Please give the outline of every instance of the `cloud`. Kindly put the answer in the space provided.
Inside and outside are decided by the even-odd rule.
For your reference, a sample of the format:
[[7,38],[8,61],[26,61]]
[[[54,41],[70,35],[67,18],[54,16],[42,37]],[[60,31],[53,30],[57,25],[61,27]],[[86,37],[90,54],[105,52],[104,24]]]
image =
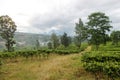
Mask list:
[[111,20],[115,30],[120,30],[119,25],[120,27],[120,4],[119,0],[99,0],[101,1],[95,0],[0,0],[0,15],[7,14],[10,16],[11,16],[18,26],[18,31],[36,33],[46,33],[48,34],[52,32],[56,32],[57,34],[61,34],[65,32],[66,32],[70,35],[73,35],[74,33],[75,23],[79,21],[77,20],[81,17],[84,23],[87,22],[87,16],[91,14],[93,12],[102,12],[106,13],[106,15],[110,17],[110,21]]
[[[54,13],[50,13],[48,14],[42,15],[38,15],[32,18],[30,22],[30,25],[37,29],[45,31],[47,30],[48,31],[48,33],[52,31],[59,31],[56,33],[60,32],[62,33],[65,32],[69,32],[73,30],[72,28],[74,27],[72,23],[71,22],[73,18],[74,17],[72,17],[69,15],[67,15],[59,13],[53,14]],[[48,30],[46,29],[50,29]]]

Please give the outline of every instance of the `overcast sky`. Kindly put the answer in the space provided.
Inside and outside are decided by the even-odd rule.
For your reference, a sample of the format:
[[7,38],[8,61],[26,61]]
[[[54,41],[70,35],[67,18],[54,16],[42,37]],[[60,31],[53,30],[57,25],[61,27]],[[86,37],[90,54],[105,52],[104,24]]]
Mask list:
[[55,32],[61,34],[66,31],[69,35],[73,35],[74,33],[75,23],[79,21],[77,20],[80,18],[85,22],[87,22],[87,16],[94,12],[103,12],[108,16],[109,16],[113,26],[113,30],[120,30],[120,0],[0,0],[0,15],[7,15],[11,17],[15,22],[17,26],[17,31],[20,32],[40,33],[44,33],[48,34],[52,32]]

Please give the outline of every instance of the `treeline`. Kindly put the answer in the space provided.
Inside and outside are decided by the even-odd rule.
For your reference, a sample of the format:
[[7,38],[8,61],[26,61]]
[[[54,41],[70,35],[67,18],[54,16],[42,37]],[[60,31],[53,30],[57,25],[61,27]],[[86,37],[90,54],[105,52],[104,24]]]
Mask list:
[[[96,50],[98,50],[100,44],[102,44],[107,45],[105,44],[109,41],[112,41],[112,45],[116,45],[117,47],[119,40],[120,42],[120,31],[112,31],[110,30],[114,27],[111,26],[111,22],[108,16],[105,15],[105,13],[100,12],[96,12],[91,14],[88,16],[88,22],[85,23],[85,25],[81,19],[79,19],[79,21],[80,22],[76,23],[75,30],[76,36],[75,34],[74,38],[72,38],[69,36],[67,36],[67,33],[65,33],[60,37],[58,37],[54,32],[51,36],[51,40],[48,44],[48,48],[56,48],[60,45],[62,45],[66,48],[67,47],[72,43],[74,43],[75,46],[79,48],[81,48],[81,43],[85,41],[89,43],[90,44],[95,45]],[[107,33],[111,32],[110,33],[110,34]]]
[[[114,31],[109,34],[108,33],[113,27],[111,26],[111,22],[108,16],[104,15],[106,14],[101,12],[96,12],[91,14],[90,14],[86,23],[83,23],[83,22],[80,18],[78,23],[76,23],[75,30],[76,36],[75,34],[74,38],[70,37],[66,32],[62,35],[61,36],[57,36],[57,34],[53,33],[51,34],[51,38],[47,45],[47,48],[41,48],[40,45],[39,40],[36,40],[36,49],[27,51],[17,51],[15,52],[14,50],[16,42],[14,39],[14,34],[16,30],[17,27],[10,17],[6,15],[4,16],[0,16],[0,35],[6,42],[5,46],[7,51],[5,52],[0,52],[0,65],[2,65],[2,60],[9,59],[7,58],[14,59],[17,57],[25,57],[26,59],[30,57],[30,58],[34,57],[39,58],[44,57],[48,57],[49,53],[66,54],[74,53],[78,53],[86,48],[86,44],[84,47],[80,44],[85,41],[89,43],[87,44],[94,45],[96,50],[94,53],[93,51],[86,53],[83,54],[82,59],[83,65],[86,71],[91,72],[94,74],[95,74],[95,79],[98,80],[99,78],[99,76],[102,75],[107,75],[111,80],[115,80],[115,79],[120,77],[120,53],[119,55],[120,48],[115,49],[113,49],[117,51],[111,51],[111,48],[107,48],[109,49],[105,51],[102,51],[102,50],[106,49],[103,47],[104,49],[101,49],[101,51],[99,51],[97,50],[100,50],[99,48],[101,44],[106,45],[108,41],[111,41],[112,43],[111,45],[119,46],[120,36],[120,31]],[[98,76],[99,72],[101,74],[99,75]],[[106,52],[109,51],[111,52]]]
[[[64,34],[58,37],[57,34],[53,33],[51,34],[51,38],[48,43],[48,45],[47,43],[49,49],[55,49],[59,47],[60,46],[64,46],[66,48],[72,43],[77,47],[80,49],[81,48],[81,44],[83,41],[87,41],[90,44],[92,44],[96,46],[96,50],[98,50],[100,44],[102,44],[106,45],[107,40],[108,41],[112,41],[113,43],[113,45],[118,45],[118,43],[120,40],[120,31],[113,31],[109,36],[108,32],[112,30],[110,29],[114,27],[111,26],[111,21],[108,16],[105,15],[105,13],[100,12],[97,12],[93,13],[89,15],[88,14],[88,19],[86,23],[83,23],[82,18],[81,20],[80,18],[78,23],[74,23],[76,24],[75,29],[75,33],[76,33],[74,37],[75,38],[71,38],[65,31]],[[14,34],[17,29],[17,25],[16,27],[14,20],[13,22],[12,19],[7,15],[3,16],[0,16],[0,35],[6,42],[5,47],[6,45],[6,50],[9,52],[14,51],[16,44],[16,42],[14,38]],[[40,47],[39,40],[36,40],[36,48],[39,48]]]
[[[88,16],[88,21],[83,27],[83,24],[80,18],[79,23],[82,23],[81,27],[82,26],[80,30],[82,30],[81,33],[79,33],[80,36],[79,37],[81,41],[83,36],[83,39],[87,39],[89,44],[92,44],[92,47],[94,44],[95,48],[94,51],[86,52],[82,55],[82,57],[83,67],[84,67],[86,71],[90,72],[95,75],[95,80],[107,79],[110,80],[116,80],[120,78],[120,49],[119,45],[120,37],[120,31],[112,31],[111,34],[108,34],[109,30],[110,32],[112,27],[113,28],[110,24],[112,22],[108,19],[110,18],[103,13],[99,12],[95,13],[92,13],[92,14]],[[112,43],[108,45],[107,41],[112,42]]]

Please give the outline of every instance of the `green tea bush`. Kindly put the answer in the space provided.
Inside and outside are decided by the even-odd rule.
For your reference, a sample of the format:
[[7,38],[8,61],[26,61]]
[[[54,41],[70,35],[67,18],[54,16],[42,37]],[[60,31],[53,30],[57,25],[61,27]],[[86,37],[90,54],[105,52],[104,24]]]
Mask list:
[[64,55],[68,54],[79,53],[81,51],[79,50],[55,50],[54,52],[57,54],[66,54]]
[[6,58],[4,59],[9,58],[10,58],[21,57],[19,56],[27,58],[29,57],[33,57],[34,55],[38,55],[38,53],[41,54],[41,52],[37,51],[19,51],[15,52],[4,52],[0,53],[0,58],[4,58],[2,59]]
[[[120,46],[111,45],[113,44],[109,42],[105,45],[102,44],[100,45],[98,50],[101,51],[120,51]],[[96,51],[95,48],[94,44],[92,47],[93,52],[94,51]]]
[[79,48],[74,44],[70,44],[67,48],[67,50],[78,50]]
[[50,53],[63,54],[77,53],[80,51],[76,50],[57,50],[47,49],[44,49],[40,50],[35,50],[31,51],[33,50],[29,51],[23,51],[9,52],[1,52],[0,54],[0,58],[7,59],[5,58],[10,58],[21,57],[19,56],[27,58],[30,57],[36,56],[47,55],[47,57]]
[[64,50],[65,48],[65,46],[61,44],[61,46],[60,44],[57,48],[57,50]]
[[88,52],[84,54],[83,53],[82,59],[83,65],[86,71],[92,72],[92,73],[96,74],[100,72],[102,74],[104,74],[108,76],[113,80],[116,78],[120,78],[120,54],[116,52],[112,52],[108,51],[109,52],[99,51],[90,51],[92,52]]

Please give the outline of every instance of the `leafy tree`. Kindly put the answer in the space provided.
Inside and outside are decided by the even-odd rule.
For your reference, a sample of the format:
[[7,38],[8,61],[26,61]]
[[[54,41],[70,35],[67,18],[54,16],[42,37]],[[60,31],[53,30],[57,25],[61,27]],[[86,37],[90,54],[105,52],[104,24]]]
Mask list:
[[14,38],[14,34],[16,30],[17,25],[16,27],[14,20],[13,22],[12,19],[7,15],[3,16],[0,16],[0,36],[4,39],[6,40],[6,45],[5,43],[7,50],[8,52],[9,50],[9,52],[14,50],[14,46],[15,42]]
[[68,36],[68,44],[70,45],[72,42],[72,37]]
[[40,43],[38,39],[36,41],[36,48],[39,49],[40,47]]
[[120,31],[113,31],[111,34],[111,38],[113,46],[114,45],[118,45],[118,43],[120,40]]
[[80,37],[79,36],[75,36],[74,38],[74,42],[77,47],[80,48],[81,46]]
[[111,39],[109,35],[107,34],[104,36],[106,37],[106,41],[111,41]]
[[49,42],[46,44],[48,45],[48,49],[52,49],[52,44],[53,43]]
[[84,25],[81,19],[79,19],[79,23],[76,23],[75,31],[76,33],[75,39],[75,43],[80,49],[81,45],[81,42],[85,40],[87,37],[87,29]]
[[61,44],[65,46],[66,47],[68,47],[71,42],[71,38],[67,36],[67,33],[64,33],[61,37]]
[[51,38],[51,39],[53,46],[54,49],[58,47],[59,45],[59,40],[56,34],[54,33],[52,33]]
[[91,40],[90,40],[92,44],[95,44],[96,45],[96,49],[98,49],[100,43],[102,43],[106,44],[106,32],[111,30],[109,29],[113,27],[110,25],[110,21],[108,16],[105,15],[105,13],[97,12],[94,13],[92,13],[92,14],[88,16],[88,20],[87,24],[89,36]]

